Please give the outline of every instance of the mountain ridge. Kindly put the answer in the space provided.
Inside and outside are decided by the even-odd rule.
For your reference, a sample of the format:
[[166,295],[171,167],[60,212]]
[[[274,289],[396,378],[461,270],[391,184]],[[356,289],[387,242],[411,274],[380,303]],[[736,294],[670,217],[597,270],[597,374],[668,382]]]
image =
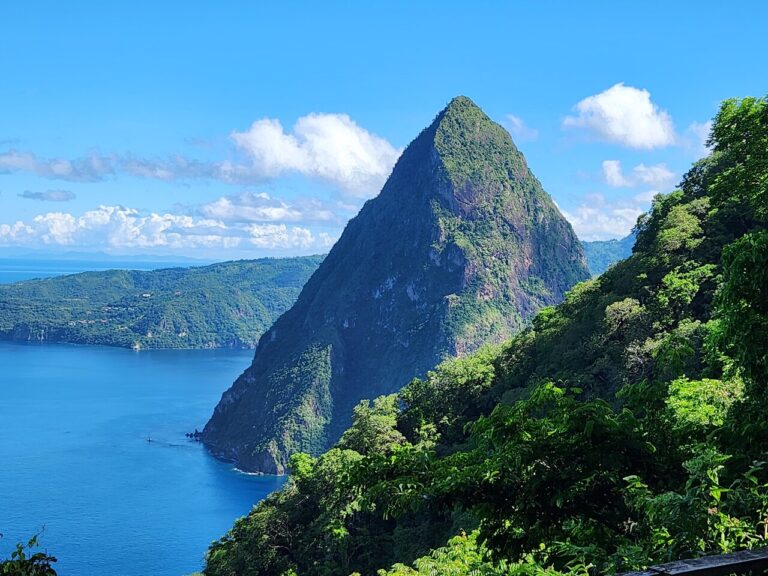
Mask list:
[[591,274],[597,277],[615,263],[625,259],[631,255],[636,239],[636,232],[634,231],[624,237],[617,239],[590,241],[582,241],[588,266]]

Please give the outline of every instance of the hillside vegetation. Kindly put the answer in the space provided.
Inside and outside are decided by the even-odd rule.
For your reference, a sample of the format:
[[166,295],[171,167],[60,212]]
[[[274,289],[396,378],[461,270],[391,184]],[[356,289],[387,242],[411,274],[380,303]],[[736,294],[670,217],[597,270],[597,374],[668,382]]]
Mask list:
[[633,255],[600,276],[575,286],[561,305],[540,310],[531,327],[500,346],[487,347],[465,358],[447,361],[395,394],[358,404],[352,425],[333,448],[319,457],[295,454],[287,487],[263,501],[208,550],[207,576],[379,574],[383,576],[446,575],[580,574],[623,571],[678,558],[768,545],[768,418],[765,410],[768,388],[768,99],[726,100],[715,119],[710,141],[715,152],[692,167],[676,192],[655,199],[652,211],[638,221]]
[[0,339],[20,341],[75,343],[141,348],[253,348],[264,331],[294,303],[303,285],[322,260],[321,256],[225,262],[203,267],[173,268],[151,271],[119,270],[83,273],[0,286]]

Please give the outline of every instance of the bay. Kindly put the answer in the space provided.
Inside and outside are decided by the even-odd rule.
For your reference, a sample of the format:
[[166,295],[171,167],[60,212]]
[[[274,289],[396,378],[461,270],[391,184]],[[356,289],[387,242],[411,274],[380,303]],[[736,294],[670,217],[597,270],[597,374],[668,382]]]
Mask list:
[[200,569],[208,544],[225,533],[236,518],[247,513],[252,505],[282,485],[283,478],[245,475],[209,455],[201,444],[188,440],[183,433],[202,427],[224,389],[249,365],[253,351],[204,350],[165,350],[136,352],[114,348],[62,345],[30,345],[0,342],[0,534],[0,557],[7,557],[17,541],[24,541],[41,530],[41,546],[60,560],[56,565],[60,576],[91,576],[111,574],[126,576],[180,576]]

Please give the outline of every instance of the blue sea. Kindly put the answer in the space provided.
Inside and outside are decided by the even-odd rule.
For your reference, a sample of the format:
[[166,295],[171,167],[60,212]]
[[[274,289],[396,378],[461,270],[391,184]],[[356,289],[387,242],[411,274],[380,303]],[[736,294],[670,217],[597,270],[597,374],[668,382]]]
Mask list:
[[250,362],[252,351],[134,351],[114,348],[60,345],[28,345],[0,342],[0,534],[0,558],[7,557],[15,543],[40,532],[41,546],[60,560],[56,565],[60,576],[180,576],[200,569],[208,544],[224,534],[236,518],[246,514],[252,505],[282,486],[282,478],[248,476],[211,457],[200,444],[186,439],[184,433],[203,426],[223,391]]
[[65,260],[30,258],[8,258],[0,257],[0,284],[6,284],[24,280],[36,279],[83,272],[88,271],[101,271],[114,269],[152,270],[161,268],[182,267],[207,264],[206,263],[180,262],[160,262],[116,260],[112,261],[108,260],[98,261],[83,259],[69,259]]

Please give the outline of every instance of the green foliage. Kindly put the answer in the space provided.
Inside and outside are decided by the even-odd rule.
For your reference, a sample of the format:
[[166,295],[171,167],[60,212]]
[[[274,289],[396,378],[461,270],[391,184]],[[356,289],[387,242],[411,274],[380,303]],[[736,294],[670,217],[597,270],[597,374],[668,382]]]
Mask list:
[[768,229],[747,234],[731,245],[724,251],[724,281],[719,296],[719,302],[723,323],[724,337],[730,344],[731,350],[745,370],[755,382],[765,384],[768,380],[768,355],[764,346],[758,344],[768,342]]
[[353,450],[363,455],[388,452],[392,447],[402,443],[404,436],[397,430],[398,400],[396,395],[377,397],[372,403],[366,399],[356,406],[354,410],[353,424],[342,436],[339,442],[339,447]]
[[673,318],[680,316],[681,312],[686,311],[695,297],[699,292],[704,282],[712,278],[716,266],[712,264],[696,266],[695,262],[689,262],[685,265],[677,267],[663,277],[660,288],[656,295],[656,305],[670,313]]
[[738,408],[739,418],[733,418],[727,423],[731,447],[739,447],[743,452],[740,461],[747,461],[751,458],[762,458],[768,447],[768,427],[764,409],[768,391],[768,278],[768,172],[768,99],[746,98],[740,101],[732,100],[726,101],[718,114],[711,138],[718,160],[720,169],[712,180],[712,194],[718,199],[721,211],[754,213],[759,223],[723,250],[723,280],[717,299],[719,322],[717,336],[720,344],[735,360],[734,364],[746,377],[746,397]]
[[147,272],[123,270],[91,272],[0,286],[0,338],[23,341],[60,342],[142,348],[216,348],[220,347],[253,348],[266,328],[293,303],[306,280],[323,259],[318,256],[309,257],[226,262],[203,267],[166,269]]
[[692,380],[685,378],[680,378],[670,383],[667,405],[673,414],[675,425],[684,429],[717,426],[722,426],[729,409],[736,400],[740,399],[743,393],[743,384],[740,380],[726,381],[712,379]]
[[446,546],[435,549],[430,555],[415,560],[412,568],[398,563],[389,570],[378,570],[378,576],[432,576],[436,575],[447,576],[466,576],[470,575],[485,576],[509,576],[528,572],[517,566],[513,568],[508,566],[506,562],[495,563],[490,560],[486,549],[477,540],[479,534],[475,531],[467,535],[463,533],[450,539]]
[[34,548],[38,547],[38,534],[30,539],[26,545],[18,543],[15,550],[11,554],[10,558],[4,560],[0,560],[0,575],[15,576],[55,576],[58,574],[52,566],[57,560],[55,557],[48,555],[47,552],[31,552]]
[[656,241],[658,255],[669,261],[673,256],[692,252],[703,241],[702,217],[706,214],[709,203],[707,198],[698,198],[684,204],[673,205],[666,216]]
[[[339,446],[319,457],[294,459],[295,477],[286,490],[262,503],[211,550],[218,562],[205,568],[209,576],[236,573],[228,559],[258,543],[263,547],[244,564],[252,574],[277,574],[289,568],[300,574],[411,576],[423,574],[568,574],[613,573],[700,554],[720,553],[768,545],[768,419],[764,411],[768,396],[768,315],[765,207],[765,100],[726,102],[713,127],[714,154],[694,165],[678,191],[656,198],[651,213],[639,219],[634,253],[593,279],[576,285],[559,306],[543,308],[527,329],[502,346],[446,362],[392,396],[359,406],[354,424]],[[271,534],[277,525],[293,534],[291,541]],[[449,139],[446,146],[461,152],[463,144]],[[472,175],[457,171],[457,177],[472,180]]]
[[556,542],[571,537],[571,545],[607,547],[609,542],[622,532],[628,514],[621,496],[624,477],[634,472],[654,473],[659,465],[654,457],[655,448],[640,433],[640,424],[629,410],[614,411],[604,400],[584,402],[577,399],[578,390],[570,391],[547,384],[533,390],[528,399],[497,407],[490,416],[477,420],[472,429],[473,448],[443,459],[436,468],[434,486],[440,496],[461,507],[475,509],[482,518],[480,536],[497,556],[516,557],[535,550],[541,542]]
[[480,412],[477,408],[478,403],[491,387],[496,373],[495,362],[499,353],[499,347],[487,345],[468,357],[445,360],[432,371],[428,372],[424,379],[415,379],[399,393],[399,397],[406,409],[399,415],[399,425],[409,437],[416,438],[421,434],[428,434],[430,427],[441,439],[444,444],[450,444],[462,438],[464,425],[478,416]]
[[757,215],[764,220],[768,220],[768,97],[760,98],[729,99],[722,104],[713,124],[710,142],[719,156],[718,160],[722,167],[712,182],[711,193],[722,204],[745,201],[755,209]]
[[723,485],[723,475],[727,475],[728,456],[719,453],[716,449],[701,445],[695,456],[682,464],[688,475],[683,487],[675,491],[654,492],[637,476],[627,476],[628,501],[635,510],[637,535],[644,540],[644,556],[636,559],[641,565],[703,554],[729,553],[739,549],[766,546],[765,520],[768,512],[768,484],[759,478],[765,478],[764,462],[757,463],[727,485]]

